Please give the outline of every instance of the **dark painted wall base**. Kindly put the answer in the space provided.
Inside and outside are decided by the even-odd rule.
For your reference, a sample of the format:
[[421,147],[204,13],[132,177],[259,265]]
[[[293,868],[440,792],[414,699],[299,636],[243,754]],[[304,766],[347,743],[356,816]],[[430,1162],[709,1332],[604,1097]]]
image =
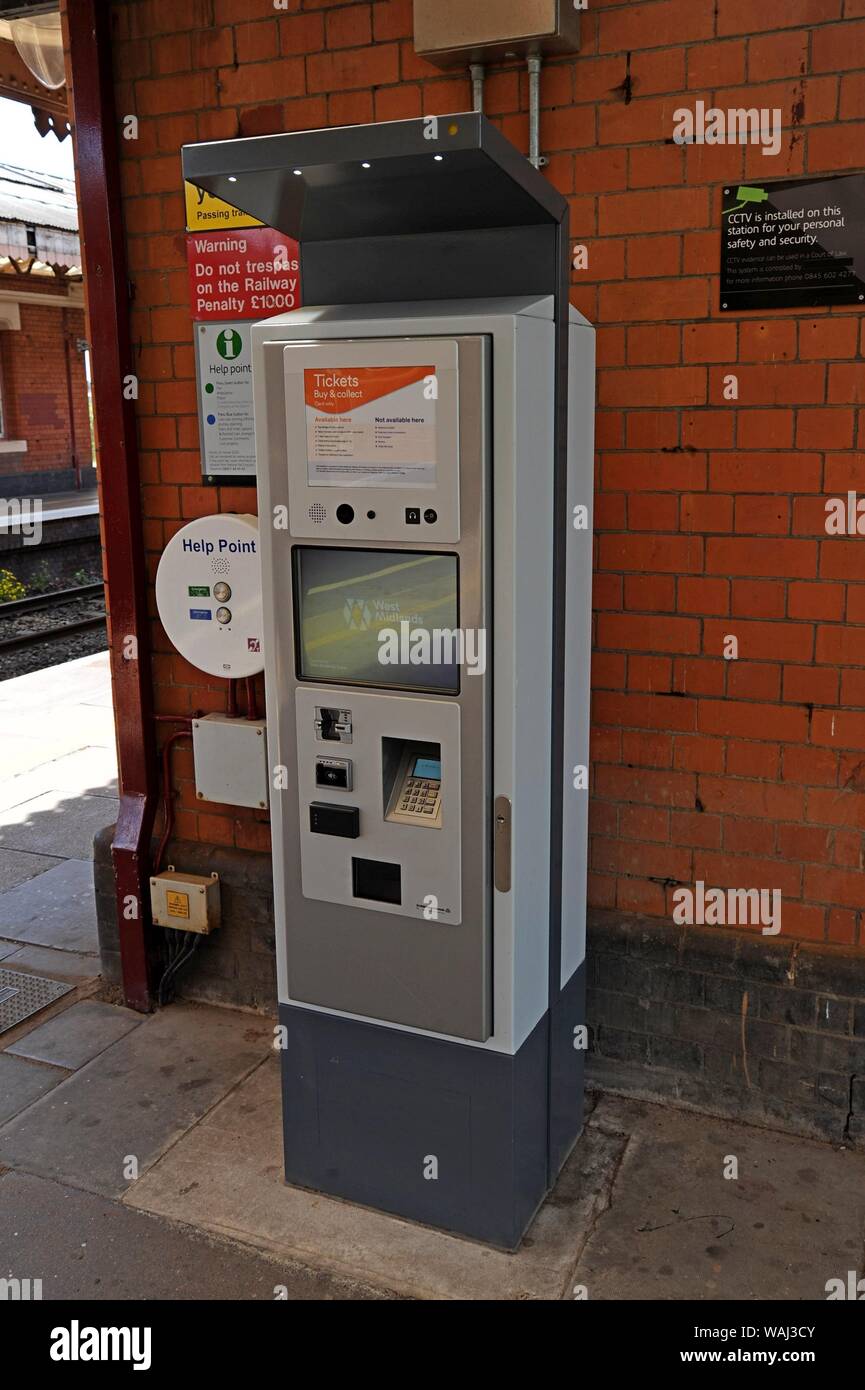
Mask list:
[[[18,471],[11,473],[0,472],[0,494],[4,497],[16,497],[41,498],[54,493],[74,490],[76,483],[76,474],[74,468],[37,472]],[[27,454],[13,456],[26,468]]]
[[[221,928],[202,940],[196,954],[177,976],[177,997],[250,1009],[276,1016],[276,976],[271,855],[181,841],[170,843],[164,861],[191,873],[208,875],[214,870],[220,874],[222,914]],[[110,849],[115,827],[109,826],[94,838],[94,863],[98,926],[103,974],[112,983],[120,983],[120,959],[113,872]]]
[[[0,533],[0,568],[8,569],[26,586],[36,593],[40,584],[51,581],[54,587],[68,587],[81,581],[75,577],[80,570],[96,579],[102,574],[98,516],[90,515],[54,520],[47,511],[42,518],[42,536],[39,544],[31,544],[21,531],[8,530]],[[31,487],[20,493],[3,492],[0,479],[0,497],[25,496],[32,498],[46,495]]]
[[813,1137],[865,1147],[865,953],[844,948],[785,940],[724,928],[674,926],[662,920],[595,911],[590,917],[588,952],[588,1014],[593,1038],[587,1076],[590,1085],[651,1100],[674,1101],[706,1112]]
[[547,1068],[548,1018],[542,1019],[515,1057],[280,1004],[279,1019],[286,1031],[283,1058],[283,1106],[287,1181],[514,1250],[549,1188],[547,1164]]

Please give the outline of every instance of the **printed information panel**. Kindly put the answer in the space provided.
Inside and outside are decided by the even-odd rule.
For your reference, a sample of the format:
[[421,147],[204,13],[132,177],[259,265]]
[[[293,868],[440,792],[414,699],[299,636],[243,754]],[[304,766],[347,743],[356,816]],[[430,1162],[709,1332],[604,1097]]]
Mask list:
[[308,483],[320,486],[436,486],[436,426],[437,374],[433,365],[305,369],[303,374],[306,417]]
[[734,185],[724,189],[722,220],[721,309],[726,311],[865,302],[865,174],[856,174],[819,179],[799,179],[766,185],[750,184]]
[[251,326],[246,322],[198,324],[195,332],[200,435],[203,473],[209,481],[217,477],[255,477],[256,469],[252,377]]

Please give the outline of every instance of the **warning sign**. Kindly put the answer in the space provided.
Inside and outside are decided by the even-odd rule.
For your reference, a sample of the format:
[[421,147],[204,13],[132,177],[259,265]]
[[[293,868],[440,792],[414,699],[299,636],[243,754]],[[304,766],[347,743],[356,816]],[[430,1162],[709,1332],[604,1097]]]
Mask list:
[[270,228],[260,226],[244,231],[229,231],[211,235],[190,233],[186,236],[190,298],[193,321],[251,320],[263,318],[294,309],[300,305],[299,248],[297,242]]
[[224,201],[189,182],[184,182],[187,230],[191,231],[263,226],[261,222]]
[[254,475],[256,471],[250,325],[245,322],[198,324],[195,332],[200,435],[203,473],[209,477],[231,475]]
[[190,909],[189,898],[187,894],[177,891],[168,891],[166,894],[166,900],[168,915],[172,917],[179,918],[188,919],[190,915]]
[[309,485],[332,486],[358,485],[373,486],[431,485],[435,484],[437,379],[435,367],[428,365],[306,369],[304,378],[307,436],[308,476]]

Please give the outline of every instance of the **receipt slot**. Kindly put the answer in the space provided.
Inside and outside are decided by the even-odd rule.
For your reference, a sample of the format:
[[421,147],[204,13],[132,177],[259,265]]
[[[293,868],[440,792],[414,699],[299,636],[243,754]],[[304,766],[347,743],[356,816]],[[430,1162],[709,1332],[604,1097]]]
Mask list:
[[442,146],[429,141],[421,120],[188,148],[185,176],[300,239],[306,308],[254,325],[252,338],[270,757],[281,778],[271,805],[287,1181],[514,1249],[573,1146],[583,1119],[586,789],[574,770],[588,762],[594,332],[568,305],[566,202],[480,115],[439,117]]

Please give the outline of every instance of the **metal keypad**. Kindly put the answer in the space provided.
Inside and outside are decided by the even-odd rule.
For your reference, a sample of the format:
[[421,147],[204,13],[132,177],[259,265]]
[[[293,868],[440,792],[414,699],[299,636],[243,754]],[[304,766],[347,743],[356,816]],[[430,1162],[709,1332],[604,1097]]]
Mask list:
[[421,815],[435,815],[440,791],[440,783],[436,780],[431,780],[415,777],[411,777],[406,780],[398,807],[400,812]]

